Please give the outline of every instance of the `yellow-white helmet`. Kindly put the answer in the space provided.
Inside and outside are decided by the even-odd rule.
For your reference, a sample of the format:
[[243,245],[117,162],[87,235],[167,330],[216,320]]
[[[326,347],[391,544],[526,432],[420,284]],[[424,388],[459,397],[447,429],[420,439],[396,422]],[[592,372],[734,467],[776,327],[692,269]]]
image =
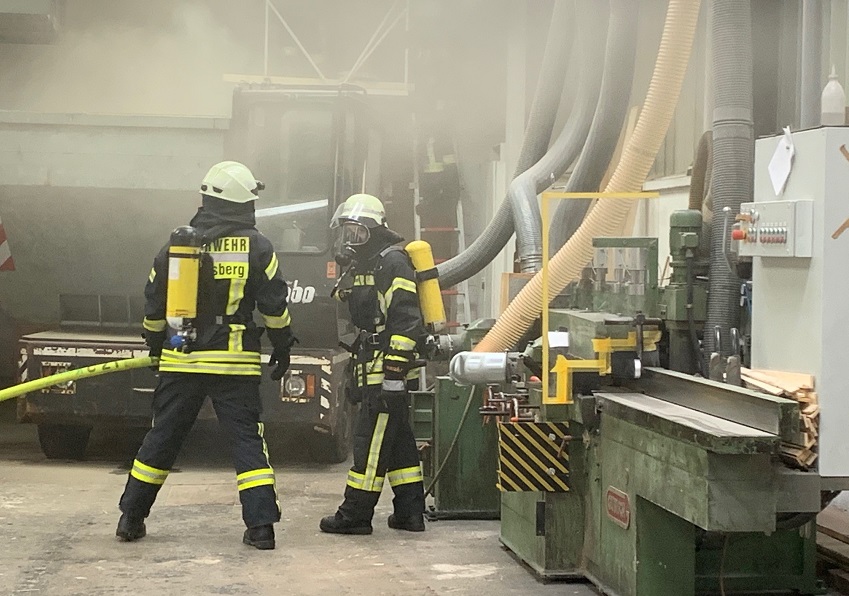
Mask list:
[[338,207],[333,217],[331,224],[331,228],[336,228],[341,226],[345,223],[355,223],[363,225],[368,228],[373,228],[386,225],[385,209],[381,201],[377,198],[368,194],[354,194]]
[[258,199],[258,192],[265,188],[264,184],[256,180],[251,171],[243,164],[233,161],[224,161],[212,166],[202,181],[200,194],[210,196],[236,203],[246,203]]

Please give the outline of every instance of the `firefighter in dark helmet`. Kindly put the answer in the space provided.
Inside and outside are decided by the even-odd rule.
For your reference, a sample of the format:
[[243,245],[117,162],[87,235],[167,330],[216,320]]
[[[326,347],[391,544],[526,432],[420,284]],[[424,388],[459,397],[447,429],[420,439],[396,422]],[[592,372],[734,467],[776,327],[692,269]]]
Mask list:
[[349,266],[353,286],[338,295],[347,301],[352,321],[360,332],[352,348],[353,362],[352,392],[354,400],[361,403],[355,430],[353,448],[354,463],[348,474],[343,502],[335,514],[321,519],[320,530],[331,533],[368,534],[372,533],[372,517],[384,483],[388,482],[394,493],[394,513],[387,519],[390,528],[417,532],[425,530],[423,478],[414,436],[409,420],[409,396],[407,390],[407,378],[413,376],[417,342],[425,333],[417,292],[415,273],[408,256],[397,244],[403,239],[387,227],[384,206],[375,196],[357,193],[339,207],[331,224],[340,234],[336,260],[343,266]]
[[169,283],[180,263],[169,261],[175,238],[156,256],[145,290],[145,338],[152,356],[159,356],[159,381],[153,397],[153,423],[135,459],[119,505],[122,512],[116,533],[122,541],[134,541],[146,535],[144,522],[205,399],[209,395],[219,421],[230,439],[244,523],[247,527],[242,542],[260,549],[275,548],[273,524],[281,520],[274,475],[269,459],[260,416],[260,339],[263,329],[252,322],[255,307],[262,315],[273,349],[271,378],[279,381],[289,366],[289,352],[294,342],[287,305],[288,287],[282,276],[272,243],[255,228],[254,202],[263,186],[243,164],[230,161],[213,165],[201,184],[202,206],[183,233],[197,234],[197,245],[204,247],[197,280],[197,310],[192,337],[186,346],[165,315]]

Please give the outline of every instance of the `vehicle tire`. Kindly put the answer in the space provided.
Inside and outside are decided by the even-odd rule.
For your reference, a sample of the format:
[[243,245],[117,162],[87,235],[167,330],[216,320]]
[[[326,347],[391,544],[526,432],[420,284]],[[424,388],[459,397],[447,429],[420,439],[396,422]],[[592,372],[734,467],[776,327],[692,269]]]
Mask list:
[[349,402],[343,401],[344,405],[340,408],[337,423],[331,433],[320,433],[316,431],[309,437],[309,449],[310,455],[315,462],[322,463],[341,463],[346,461],[351,452],[353,432],[353,407]]
[[56,424],[39,424],[37,428],[39,441],[42,451],[48,459],[65,459],[80,460],[84,458],[92,427],[83,426]]

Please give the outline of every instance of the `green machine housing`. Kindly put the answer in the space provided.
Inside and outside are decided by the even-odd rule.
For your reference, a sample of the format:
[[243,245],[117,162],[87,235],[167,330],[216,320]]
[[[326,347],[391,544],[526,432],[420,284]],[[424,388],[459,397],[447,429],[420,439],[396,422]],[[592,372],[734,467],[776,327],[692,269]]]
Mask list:
[[[543,403],[540,389],[529,392],[530,406],[537,408],[537,425],[559,423],[566,427],[560,456],[568,467],[568,490],[503,490],[501,502],[501,542],[540,577],[548,579],[588,578],[609,593],[624,596],[688,596],[697,594],[824,593],[815,573],[815,516],[822,506],[819,475],[785,467],[776,456],[779,444],[799,431],[799,403],[685,374],[699,370],[693,342],[699,339],[705,317],[707,261],[704,257],[701,214],[691,210],[672,214],[670,238],[672,272],[667,286],[658,288],[657,240],[644,238],[594,238],[595,257],[572,294],[579,309],[552,309],[549,313],[550,332],[568,330],[567,359],[596,360],[597,340],[624,341],[642,323],[637,314],[651,316],[663,332],[663,342],[645,343],[633,375],[617,376],[616,366],[604,373],[575,372],[569,403]],[[503,438],[498,472],[522,464],[528,476],[536,465],[530,457],[518,465],[512,453],[505,456]],[[656,367],[660,360],[683,373]],[[638,357],[627,350],[618,356]],[[540,361],[539,347],[531,359]]]

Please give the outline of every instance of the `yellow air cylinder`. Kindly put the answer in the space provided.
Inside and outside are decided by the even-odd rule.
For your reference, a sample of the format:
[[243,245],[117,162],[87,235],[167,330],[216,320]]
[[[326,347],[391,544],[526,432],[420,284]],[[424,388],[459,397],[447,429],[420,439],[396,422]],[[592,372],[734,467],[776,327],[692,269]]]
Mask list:
[[417,291],[419,298],[420,306],[425,324],[430,326],[434,331],[438,331],[443,327],[446,320],[445,311],[431,247],[427,242],[419,240],[409,243],[404,249],[410,257],[417,274]]
[[201,257],[201,245],[200,236],[194,228],[187,226],[182,226],[172,232],[168,256],[168,276],[166,306],[166,318],[169,325],[175,329],[181,329],[188,319],[193,319],[197,317],[198,286]]

